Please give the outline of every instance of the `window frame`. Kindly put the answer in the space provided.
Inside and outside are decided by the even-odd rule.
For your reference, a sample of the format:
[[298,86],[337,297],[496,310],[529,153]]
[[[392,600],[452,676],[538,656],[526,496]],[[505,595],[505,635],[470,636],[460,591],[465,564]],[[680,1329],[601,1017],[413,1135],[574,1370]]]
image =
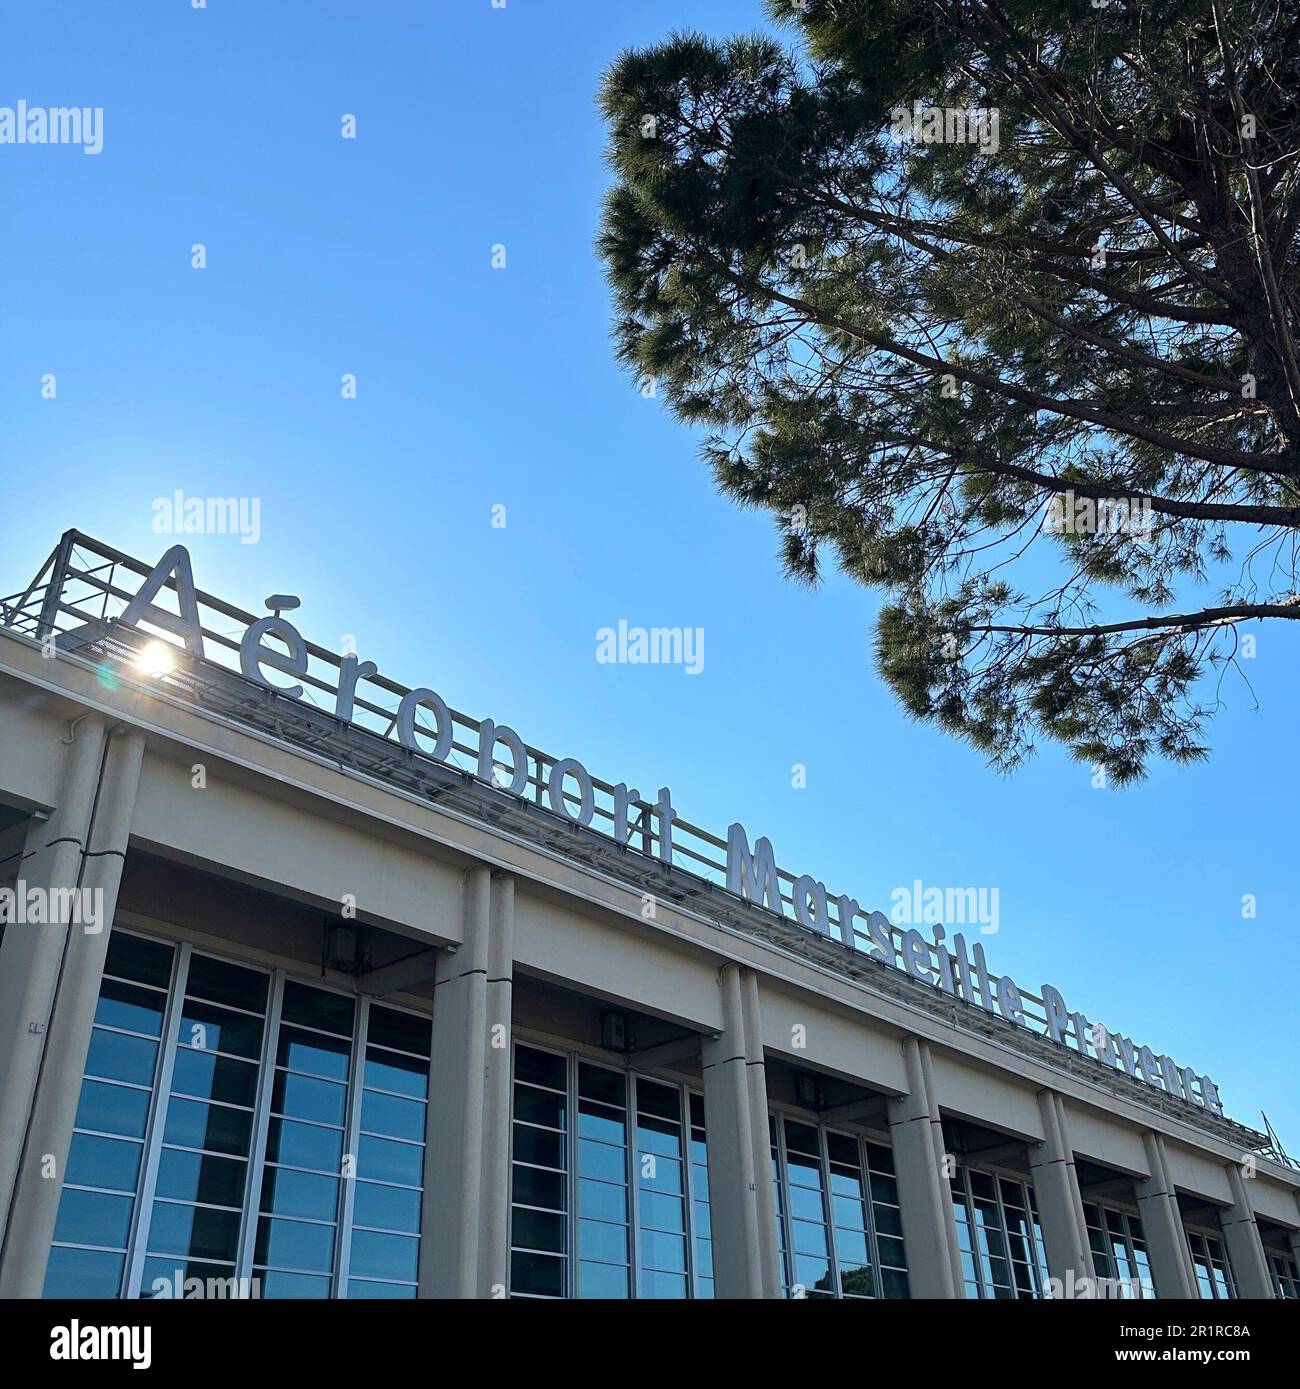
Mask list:
[[[793,1298],[793,1288],[805,1286],[795,1281],[794,1223],[788,1174],[787,1121],[814,1129],[818,1136],[818,1155],[823,1215],[832,1288],[828,1290],[805,1289],[802,1299],[858,1301],[891,1301],[884,1295],[883,1267],[880,1254],[872,1179],[877,1172],[870,1162],[868,1148],[872,1145],[893,1151],[889,1139],[856,1127],[821,1123],[814,1113],[772,1104],[769,1108],[769,1137],[775,1132],[773,1159],[776,1165],[776,1218],[780,1228],[780,1249],[782,1288],[786,1298]],[[833,1134],[856,1143],[859,1175],[863,1186],[864,1231],[871,1268],[873,1292],[870,1296],[845,1294],[837,1242],[828,1137]],[[905,1264],[903,1271],[908,1279],[908,1298],[911,1294],[910,1267]],[[907,1257],[904,1235],[890,1236],[904,1242],[904,1261]],[[896,1182],[896,1173],[878,1173],[882,1176],[891,1176]],[[892,1262],[889,1271],[899,1271]]]
[[[702,1097],[702,1088],[682,1079],[612,1062],[606,1058],[517,1034],[512,1038],[511,1065],[510,1183],[508,1227],[508,1251],[512,1270],[514,1253],[536,1253],[563,1260],[562,1296],[514,1290],[512,1276],[508,1296],[531,1300],[578,1300],[581,1256],[579,1194],[580,1172],[579,1067],[587,1066],[621,1076],[624,1084],[624,1174],[628,1205],[628,1300],[655,1301],[645,1295],[642,1263],[644,1239],[639,1201],[640,1179],[637,1160],[638,1080],[670,1089],[677,1094],[683,1172],[682,1195],[684,1228],[686,1301],[710,1299],[712,1292],[702,1293],[698,1242],[703,1239],[696,1218],[696,1202],[707,1199],[698,1189],[691,1153],[694,1128],[690,1097]],[[515,1245],[515,1208],[540,1209],[515,1200],[515,1123],[514,1107],[519,1047],[560,1059],[565,1064],[565,1129],[563,1134],[566,1169],[563,1174],[565,1197],[564,1219],[566,1247],[561,1254]],[[552,1087],[537,1087],[560,1093]],[[707,1140],[707,1115],[704,1131]]]
[[[112,932],[168,947],[173,951],[145,1129],[141,1143],[141,1156],[117,1300],[138,1300],[142,1295],[146,1260],[163,1257],[148,1253],[149,1231],[155,1208],[165,1132],[173,1098],[172,1091],[193,958],[198,955],[267,978],[266,1006],[260,1014],[226,1003],[213,1005],[261,1020],[262,1034],[257,1057],[236,1058],[259,1067],[251,1106],[233,1106],[252,1115],[247,1154],[215,1154],[245,1163],[233,1273],[221,1262],[176,1254],[177,1264],[213,1264],[214,1276],[233,1277],[239,1290],[264,1274],[255,1268],[255,1247],[261,1218],[262,1187],[268,1170],[266,1155],[272,1113],[285,986],[289,981],[346,999],[353,1005],[343,1122],[340,1130],[343,1156],[354,1158],[350,1176],[339,1170],[340,1188],[332,1223],[332,1266],[329,1275],[328,1301],[347,1298],[350,1284],[357,1183],[362,1180],[356,1166],[360,1146],[366,1053],[370,1045],[371,1004],[418,1019],[432,1027],[432,1011],[372,998],[296,969],[250,960],[230,952],[140,928],[114,925]],[[425,1074],[425,1131],[420,1140],[392,1139],[421,1149],[420,1207],[428,1181],[427,1117],[432,1078],[432,1046]],[[415,1280],[357,1277],[357,1281],[410,1286],[418,1296],[418,1250],[423,1231],[418,1228],[410,1237],[417,1241],[417,1267]],[[234,1210],[198,1200],[176,1203],[197,1209]],[[95,1252],[102,1247],[60,1240],[58,1246]]]

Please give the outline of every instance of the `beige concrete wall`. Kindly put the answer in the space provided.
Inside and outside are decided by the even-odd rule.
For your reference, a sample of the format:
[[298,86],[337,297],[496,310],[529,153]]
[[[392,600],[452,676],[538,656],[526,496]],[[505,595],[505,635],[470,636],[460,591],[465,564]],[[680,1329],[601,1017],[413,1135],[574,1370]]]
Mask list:
[[721,1006],[717,981],[718,963],[688,952],[634,922],[606,923],[566,910],[520,887],[516,891],[515,922],[515,953],[517,970],[590,990],[608,999],[623,1000],[653,1014],[674,1019],[688,1027],[711,1031],[721,1028]]
[[9,801],[31,807],[51,808],[57,799],[64,749],[58,741],[68,736],[68,722],[49,711],[39,711],[0,688],[0,716],[3,720],[3,729],[0,733],[0,795]]
[[1170,1177],[1176,1187],[1185,1192],[1225,1205],[1232,1203],[1232,1194],[1223,1164],[1175,1143],[1168,1143],[1167,1148],[1167,1161]]
[[133,840],[152,849],[219,868],[302,895],[330,909],[340,908],[346,894],[354,898],[357,915],[374,921],[417,929],[441,941],[461,940],[461,872],[412,847],[402,847],[293,804],[223,780],[219,767],[207,767],[206,787],[194,789],[190,767],[155,755],[146,757],[132,832]]
[[1042,1122],[1034,1089],[1019,1084],[1007,1077],[969,1063],[954,1054],[936,1051],[931,1059],[937,1103],[947,1113],[987,1124],[999,1130],[1036,1142],[1043,1139]]
[[892,1094],[903,1094],[908,1089],[899,1035],[879,1026],[863,1014],[826,1005],[804,993],[794,993],[766,980],[760,991],[763,1043],[768,1052],[786,1058],[797,1065],[811,1066]]
[[1145,1177],[1149,1174],[1140,1131],[1116,1124],[1112,1118],[1092,1108],[1066,1104],[1071,1139],[1075,1154],[1137,1177]]
[[1295,1190],[1266,1175],[1258,1175],[1246,1183],[1253,1210],[1258,1215],[1273,1219],[1291,1230],[1300,1230],[1300,1207]]

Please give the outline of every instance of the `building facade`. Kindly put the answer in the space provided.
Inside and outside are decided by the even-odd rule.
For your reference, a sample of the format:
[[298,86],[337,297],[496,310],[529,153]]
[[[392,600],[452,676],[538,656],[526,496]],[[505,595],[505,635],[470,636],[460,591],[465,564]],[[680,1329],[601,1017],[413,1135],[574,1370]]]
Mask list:
[[[1054,1026],[1051,1003],[928,946],[928,977],[918,950],[877,915],[860,940],[807,881],[777,872],[773,897],[755,889],[763,857],[679,820],[662,792],[656,801],[305,641],[285,618],[295,599],[260,620],[192,587],[187,556],[150,566],[70,531],[29,589],[0,610],[0,889],[8,918],[0,939],[0,1296],[1039,1298],[1295,1298],[1300,1290],[1300,1175],[1266,1137],[1223,1114],[1210,1078],[1145,1059],[1070,1014],[1077,1037]],[[887,962],[861,947],[891,930]]]

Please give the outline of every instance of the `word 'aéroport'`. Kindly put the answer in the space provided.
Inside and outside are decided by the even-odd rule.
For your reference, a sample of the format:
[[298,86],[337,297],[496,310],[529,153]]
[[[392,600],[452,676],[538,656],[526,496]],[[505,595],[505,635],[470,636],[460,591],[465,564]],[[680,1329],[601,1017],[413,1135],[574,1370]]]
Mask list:
[[[887,915],[865,910],[849,895],[831,895],[823,883],[805,874],[794,879],[790,901],[796,924],[1023,1028],[1031,1027],[1021,992],[1010,976],[991,977],[981,943],[969,947],[960,932],[946,945],[944,927],[934,924],[932,940],[914,926],[895,936]],[[1043,1032],[1052,1041],[1217,1115],[1224,1112],[1216,1084],[1211,1079],[1070,1010],[1059,990],[1047,983],[1040,988],[1044,1012]],[[143,622],[180,638],[192,657],[207,659],[189,553],[179,544],[166,552],[116,620],[118,627],[134,627]],[[288,699],[302,698],[303,686],[271,683],[266,668],[291,676],[308,673],[308,646],[297,628],[278,612],[250,623],[239,644],[242,675]],[[771,841],[762,836],[751,845],[745,827],[734,822],[727,835],[726,887],[730,892],[789,921]],[[403,748],[439,763],[447,763],[453,747],[453,715],[443,698],[429,687],[415,687],[402,696],[392,729]],[[513,728],[484,718],[479,727],[476,778],[514,797],[524,796],[529,784],[528,757],[524,742]],[[574,758],[554,762],[545,792],[552,812],[572,824],[590,829],[595,809],[595,786],[586,768]],[[352,723],[357,683],[378,674],[375,664],[347,654],[340,658],[335,713],[342,722]],[[621,783],[613,788],[613,841],[628,848],[636,827],[629,812],[641,803],[640,793]],[[673,808],[669,789],[661,788],[654,806],[658,859],[673,866]],[[169,583],[176,591],[178,613],[157,606],[156,597]],[[511,761],[508,770],[494,759],[498,746],[508,749]],[[417,728],[417,713],[432,717],[433,729]]]

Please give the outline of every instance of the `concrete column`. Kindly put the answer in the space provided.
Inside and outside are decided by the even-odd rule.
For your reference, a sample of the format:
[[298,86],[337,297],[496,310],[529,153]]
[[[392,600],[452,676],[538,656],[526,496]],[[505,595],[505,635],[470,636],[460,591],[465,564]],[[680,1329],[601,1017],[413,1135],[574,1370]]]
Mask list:
[[1245,1180],[1237,1164],[1231,1163],[1225,1166],[1233,1201],[1232,1205],[1221,1213],[1221,1224],[1228,1257],[1232,1270],[1238,1297],[1245,1299],[1272,1299],[1276,1294]]
[[[0,951],[0,1242],[5,1233],[21,1151],[29,1118],[67,936],[66,912],[62,920],[42,926],[14,924],[6,929]],[[63,901],[56,890],[74,888],[79,884],[84,850],[103,761],[105,725],[99,716],[87,716],[76,723],[68,747],[51,749],[64,754],[59,799],[48,818],[31,820],[15,889],[18,894],[35,888],[50,905]]]
[[127,846],[145,745],[143,733],[128,729],[110,736],[98,795],[87,840],[80,885],[97,903],[98,930],[73,925],[68,931],[60,976],[16,1179],[0,1274],[0,1298],[39,1297],[42,1291],[91,1034]]
[[1061,1096],[1045,1088],[1038,1093],[1037,1099],[1044,1132],[1044,1141],[1029,1148],[1029,1159],[1050,1274],[1061,1280],[1067,1289],[1084,1277],[1091,1280],[1095,1277],[1064,1104]]
[[440,955],[435,980],[425,1183],[418,1295],[431,1298],[502,1298],[508,1285],[509,1128],[510,1120],[510,988],[513,954],[513,881],[493,877],[487,867],[475,866],[466,873],[464,896],[464,945]]
[[1163,1137],[1147,1131],[1142,1137],[1150,1176],[1135,1183],[1140,1214],[1157,1297],[1163,1300],[1197,1299],[1198,1291],[1186,1236],[1166,1161]]
[[702,1053],[715,1291],[718,1298],[780,1298],[781,1273],[777,1243],[765,1072],[758,1007],[757,981],[752,972],[729,963],[720,970],[718,981],[722,994],[722,1031],[703,1040]]
[[912,1298],[957,1299],[965,1296],[949,1183],[943,1163],[943,1144],[937,1104],[932,1104],[932,1091],[927,1079],[928,1048],[916,1038],[908,1037],[902,1043],[909,1092],[888,1104],[888,1115]]
[[487,1018],[489,1037],[484,1080],[483,1173],[479,1259],[480,1286],[487,1296],[502,1296],[509,1287],[509,1214],[511,1183],[512,1064],[511,1039],[515,881],[510,875],[498,874],[492,880],[487,988]]

